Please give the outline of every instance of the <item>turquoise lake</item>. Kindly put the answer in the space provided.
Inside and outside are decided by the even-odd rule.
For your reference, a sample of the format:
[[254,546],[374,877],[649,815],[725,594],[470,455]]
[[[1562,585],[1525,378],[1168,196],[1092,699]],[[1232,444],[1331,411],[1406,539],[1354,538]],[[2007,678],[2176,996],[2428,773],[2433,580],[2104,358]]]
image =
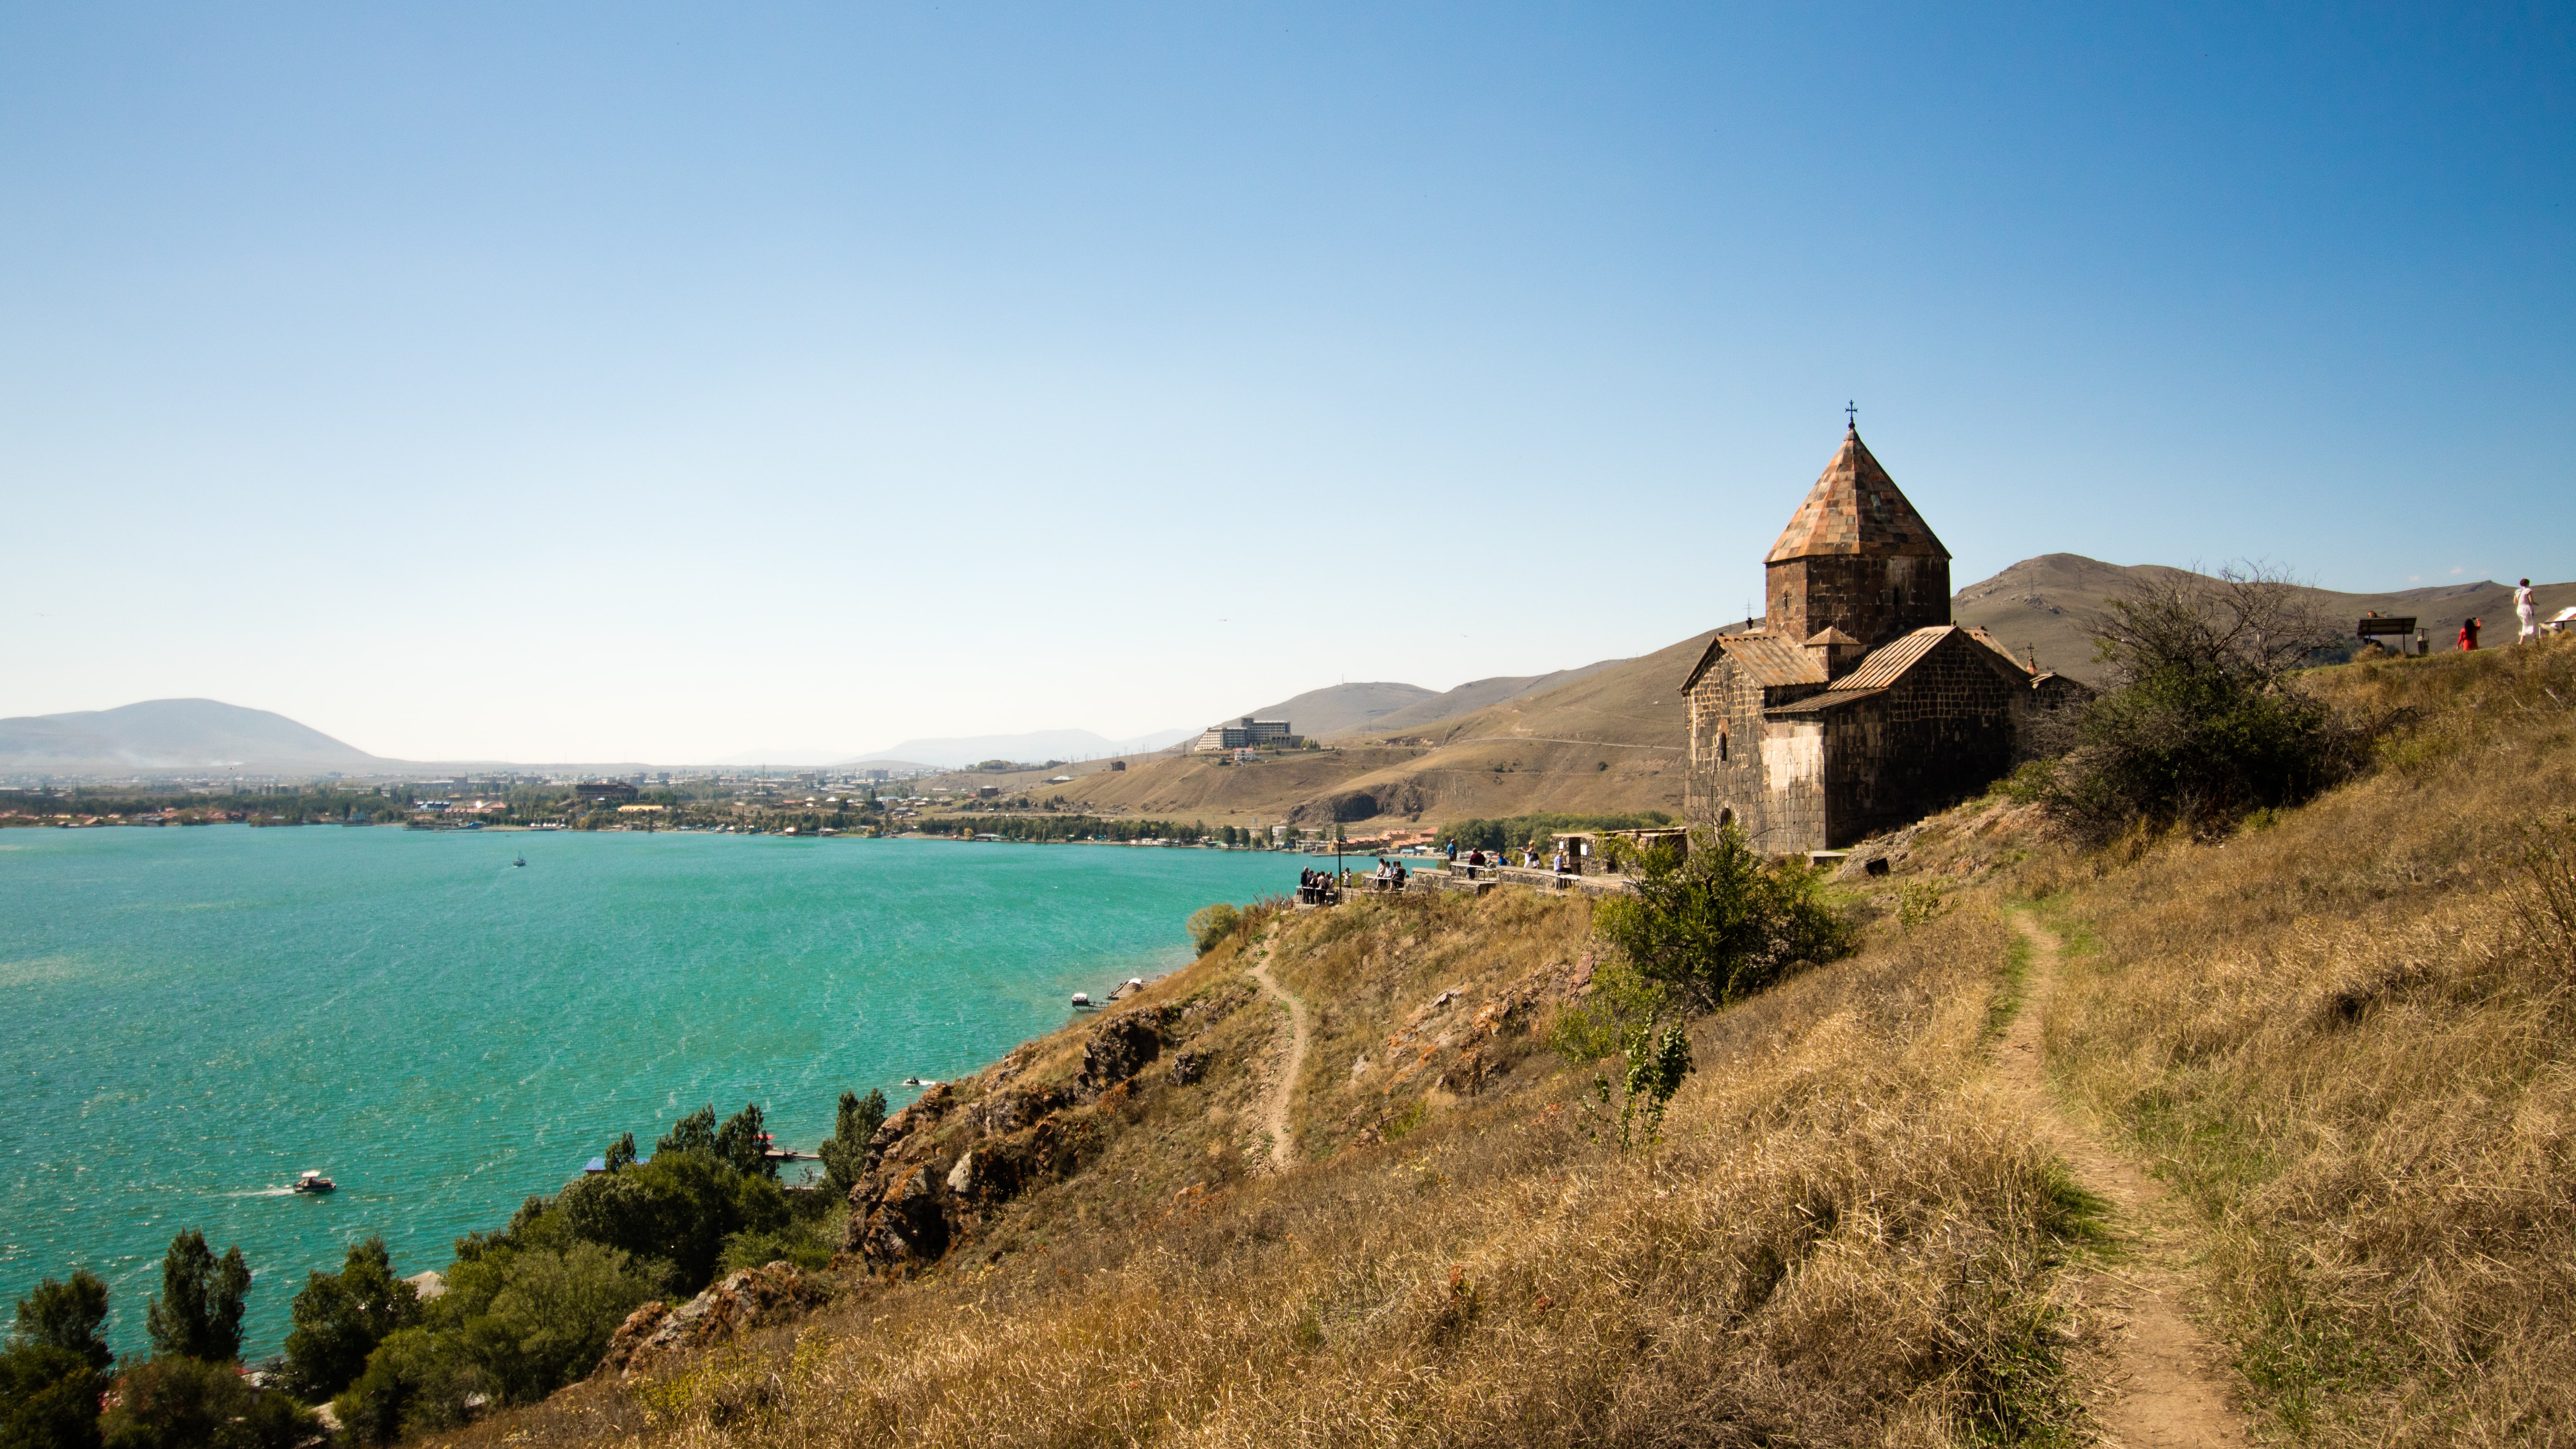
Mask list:
[[[189,1226],[242,1249],[255,1274],[244,1349],[254,1359],[276,1352],[308,1270],[337,1268],[346,1244],[381,1233],[403,1274],[445,1266],[460,1233],[499,1226],[526,1195],[554,1191],[623,1130],[649,1145],[679,1115],[711,1101],[722,1115],[758,1101],[782,1144],[808,1150],[829,1132],[839,1091],[882,1087],[897,1107],[915,1095],[901,1081],[959,1076],[1069,1019],[1067,996],[1186,963],[1185,916],[1201,905],[1291,891],[1304,858],[1282,853],[653,834],[409,832],[391,828],[211,828],[0,831],[0,1068],[10,1085],[0,1145],[0,1311],[43,1278],[87,1266],[112,1285],[116,1348],[141,1350],[144,1308],[171,1235]],[[283,1186],[310,1167],[339,1182],[329,1198],[286,1196]]]

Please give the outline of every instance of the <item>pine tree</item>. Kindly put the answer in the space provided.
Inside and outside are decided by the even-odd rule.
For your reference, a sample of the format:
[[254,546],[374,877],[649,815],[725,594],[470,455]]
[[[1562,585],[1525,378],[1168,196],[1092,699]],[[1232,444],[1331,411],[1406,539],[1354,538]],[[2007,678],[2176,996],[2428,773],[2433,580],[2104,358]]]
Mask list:
[[146,1328],[156,1351],[209,1362],[227,1362],[239,1359],[244,1302],[252,1280],[237,1245],[217,1261],[200,1230],[189,1229],[176,1235],[164,1260],[162,1293],[149,1301]]

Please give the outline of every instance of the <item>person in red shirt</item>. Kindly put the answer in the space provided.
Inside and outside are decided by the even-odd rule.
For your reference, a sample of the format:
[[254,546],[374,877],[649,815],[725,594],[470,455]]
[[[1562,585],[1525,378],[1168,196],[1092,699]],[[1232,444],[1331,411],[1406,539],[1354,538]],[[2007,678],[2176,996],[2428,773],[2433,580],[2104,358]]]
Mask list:
[[2478,650],[2478,633],[2482,625],[2482,620],[2471,618],[2464,622],[2459,632],[2458,641],[2460,650],[2465,652]]

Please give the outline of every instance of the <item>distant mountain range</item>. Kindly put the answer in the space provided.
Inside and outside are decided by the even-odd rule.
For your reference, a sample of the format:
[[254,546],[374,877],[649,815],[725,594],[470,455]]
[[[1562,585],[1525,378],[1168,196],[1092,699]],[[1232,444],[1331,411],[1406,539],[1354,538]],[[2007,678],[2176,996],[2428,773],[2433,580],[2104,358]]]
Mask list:
[[[169,699],[104,710],[0,719],[0,774],[118,776],[150,773],[380,776],[491,769],[502,762],[417,762],[378,757],[278,714],[204,699]],[[1340,683],[1245,712],[1259,718],[1288,719],[1300,734],[1319,739],[1550,731],[1572,738],[1624,741],[1640,727],[1660,741],[1664,708],[1680,684],[1663,658],[1671,649],[1638,659],[1604,661],[1547,674],[1493,677],[1440,692],[1401,682]],[[2121,566],[2067,553],[2028,559],[1959,591],[1952,602],[1957,623],[1984,626],[2015,652],[2078,678],[2099,679],[2087,627],[2106,602],[2146,579],[2180,572],[2157,565]],[[1148,754],[1193,738],[1199,729],[1173,729],[1122,740],[1076,729],[968,737],[915,739],[853,757],[822,749],[746,753],[716,764],[955,769],[993,758],[1032,762]],[[2509,643],[2514,627],[2508,586],[2484,580],[2374,594],[2308,590],[2319,610],[2340,621],[2371,611],[2417,617],[2438,651],[2451,649],[2463,619],[2485,619],[2489,645]],[[2543,617],[2576,603],[2576,582],[2536,590]],[[624,774],[641,765],[591,762],[543,768]]]
[[73,775],[242,770],[249,773],[368,774],[399,768],[399,762],[379,758],[279,714],[205,699],[168,699],[141,702],[112,709],[0,719],[0,771]]

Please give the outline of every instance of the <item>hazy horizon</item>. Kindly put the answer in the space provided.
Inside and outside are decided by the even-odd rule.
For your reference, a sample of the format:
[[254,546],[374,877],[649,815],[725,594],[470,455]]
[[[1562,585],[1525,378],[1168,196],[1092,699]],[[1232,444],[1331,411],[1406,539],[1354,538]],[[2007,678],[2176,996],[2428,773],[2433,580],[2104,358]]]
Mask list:
[[1645,653],[1748,612],[1765,552],[1858,409],[1862,434],[1952,551],[1959,583],[2047,551],[2170,565],[2257,556],[2343,591],[2570,574],[2569,477],[2576,19],[2554,10],[1800,8],[966,7],[204,9],[150,5],[1,15],[0,468],[22,544],[0,589],[10,623],[0,715],[39,715],[190,695],[244,702],[391,758],[698,761],[781,741],[945,739],[1036,719],[1131,739],[1344,678],[1450,685]]

